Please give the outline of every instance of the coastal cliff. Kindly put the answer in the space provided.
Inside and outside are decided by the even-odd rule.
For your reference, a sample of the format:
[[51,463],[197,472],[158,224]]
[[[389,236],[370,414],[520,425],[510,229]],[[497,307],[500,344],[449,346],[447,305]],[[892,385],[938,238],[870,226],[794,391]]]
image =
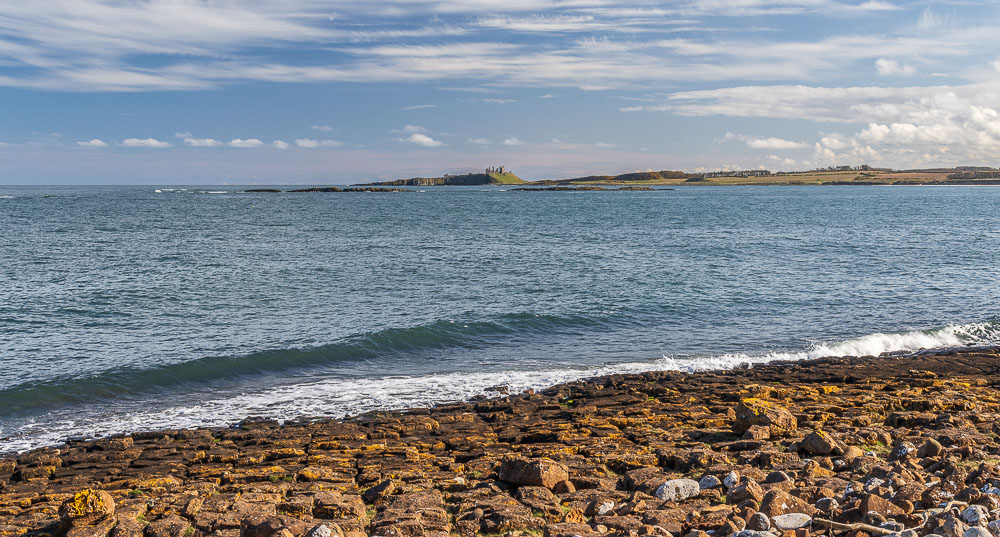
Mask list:
[[823,359],[699,373],[662,372],[611,376],[552,387],[541,392],[507,395],[497,386],[495,398],[408,411],[374,413],[350,420],[302,421],[283,425],[249,419],[234,428],[160,431],[59,446],[0,459],[0,535],[68,535],[74,537],[328,537],[332,535],[448,536],[453,535],[642,535],[679,536],[804,537],[812,535],[990,537],[996,529],[1000,503],[1000,348],[987,348],[896,356]]

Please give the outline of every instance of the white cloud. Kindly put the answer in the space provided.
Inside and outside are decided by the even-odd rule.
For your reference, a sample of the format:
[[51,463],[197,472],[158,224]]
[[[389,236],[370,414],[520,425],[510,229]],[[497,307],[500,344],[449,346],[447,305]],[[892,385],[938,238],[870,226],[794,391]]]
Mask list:
[[176,132],[173,137],[180,139],[186,138],[190,138],[193,136],[189,131],[186,131],[182,132]]
[[413,133],[407,138],[403,140],[419,145],[427,147],[436,147],[444,145],[443,143],[425,134],[419,133]]
[[276,140],[272,142],[273,147],[282,150],[288,149],[290,147],[288,143],[284,141],[280,140]]
[[332,132],[334,128],[328,125],[323,125],[313,124],[310,128],[310,129],[322,132]]
[[260,140],[255,138],[247,139],[241,139],[237,138],[230,141],[228,144],[230,147],[239,148],[255,148],[264,145],[264,142]]
[[108,146],[108,144],[102,140],[96,138],[88,141],[77,141],[76,144],[82,147],[99,148],[103,148]]
[[503,145],[508,146],[521,146],[525,145],[525,142],[516,137],[509,137],[503,141]]
[[223,142],[217,140],[212,138],[201,138],[185,137],[183,141],[184,141],[185,145],[192,147],[218,147],[224,145]]
[[403,132],[408,133],[420,133],[427,132],[425,128],[418,126],[406,124],[403,129]]
[[405,110],[412,110],[423,109],[436,108],[437,106],[438,105],[430,104],[426,104],[424,105],[419,105],[407,106],[400,109]]
[[595,145],[600,148],[612,148],[619,147],[615,144],[604,142],[599,142],[595,144]]
[[320,140],[303,138],[301,139],[296,139],[295,143],[298,147],[305,148],[332,147],[337,147],[345,145],[343,142],[328,139]]
[[470,143],[478,145],[490,145],[491,143],[488,139],[484,138],[471,138],[467,141]]
[[883,76],[901,75],[908,76],[915,74],[916,70],[914,67],[900,63],[899,61],[882,58],[880,58],[875,61],[875,66],[878,73]]
[[751,149],[783,150],[792,149],[799,149],[808,147],[808,144],[774,137],[764,138],[741,134],[727,132],[723,139],[730,140],[737,140],[742,141]]
[[486,98],[481,100],[484,102],[498,104],[506,104],[518,102],[517,99],[506,99],[490,98]]
[[124,147],[136,147],[159,148],[165,148],[173,146],[170,143],[153,138],[140,139],[136,138],[129,138],[122,141],[121,145]]

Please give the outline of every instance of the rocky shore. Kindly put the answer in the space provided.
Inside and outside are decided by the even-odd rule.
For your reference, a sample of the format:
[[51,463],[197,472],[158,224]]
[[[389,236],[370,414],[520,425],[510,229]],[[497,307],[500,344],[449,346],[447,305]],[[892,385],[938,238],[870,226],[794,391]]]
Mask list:
[[825,359],[692,374],[665,372],[613,376],[557,386],[538,393],[507,395],[498,386],[496,398],[397,413],[370,414],[353,420],[285,424],[248,420],[234,428],[162,431],[65,445],[0,459],[0,536],[41,535],[83,537],[272,537],[508,535],[645,535],[703,537],[807,537],[811,535],[985,537],[1000,536],[1000,348],[894,356]]

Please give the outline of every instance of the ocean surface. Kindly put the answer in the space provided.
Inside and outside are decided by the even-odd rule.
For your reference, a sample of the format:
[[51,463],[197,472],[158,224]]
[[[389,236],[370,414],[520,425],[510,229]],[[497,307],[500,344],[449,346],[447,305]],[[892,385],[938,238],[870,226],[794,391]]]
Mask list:
[[498,385],[518,390],[607,373],[667,369],[689,370],[831,355],[854,355],[1000,342],[1000,187],[696,187],[650,192],[517,192],[502,188],[426,188],[410,193],[246,193],[235,187],[0,187],[0,452],[19,451],[64,440],[149,429],[229,425],[251,415],[275,418],[352,415],[375,409],[412,407],[470,398]]

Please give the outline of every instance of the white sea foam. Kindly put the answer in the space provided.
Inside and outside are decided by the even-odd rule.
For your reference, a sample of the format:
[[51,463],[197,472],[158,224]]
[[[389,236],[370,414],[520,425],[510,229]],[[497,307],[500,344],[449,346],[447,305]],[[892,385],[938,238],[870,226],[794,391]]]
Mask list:
[[0,199],[14,199],[14,196],[8,195],[0,195]]
[[503,386],[513,393],[602,375],[667,370],[691,371],[729,368],[787,360],[800,360],[830,356],[859,356],[976,344],[994,344],[1000,342],[1000,331],[994,324],[979,323],[963,325],[952,325],[933,330],[891,334],[877,333],[837,342],[815,344],[806,350],[745,354],[739,353],[710,356],[666,356],[652,361],[609,364],[592,367],[564,367],[535,371],[461,372],[416,376],[392,376],[362,379],[333,378],[300,383],[201,401],[196,404],[125,413],[116,413],[93,419],[66,416],[66,421],[46,419],[44,424],[26,425],[18,431],[0,431],[0,438],[10,434],[0,445],[5,450],[21,451],[41,446],[55,444],[69,436],[98,437],[116,433],[173,428],[186,428],[229,425],[249,416],[258,416],[280,420],[300,416],[344,417],[374,410],[400,409],[467,400],[480,395],[490,395],[490,388]]

